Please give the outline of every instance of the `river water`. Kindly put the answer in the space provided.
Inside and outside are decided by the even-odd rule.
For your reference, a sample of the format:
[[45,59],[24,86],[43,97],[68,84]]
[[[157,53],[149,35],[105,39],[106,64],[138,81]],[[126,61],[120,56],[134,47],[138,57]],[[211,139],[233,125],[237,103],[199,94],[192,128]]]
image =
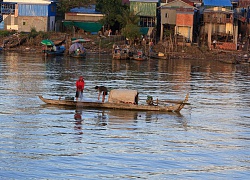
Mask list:
[[[181,179],[249,179],[250,173],[250,66],[225,64],[215,61],[210,61],[199,59],[150,60],[141,62],[129,60],[112,60],[111,55],[88,55],[85,60],[66,57],[45,58],[38,54],[2,53],[0,57],[0,166],[0,180],[20,179]],[[109,89],[120,88],[137,89],[140,93],[140,103],[144,103],[148,95],[152,95],[154,99],[183,99],[186,93],[190,93],[189,105],[184,107],[180,114],[136,111],[92,109],[81,109],[53,106],[44,104],[37,96],[42,95],[50,98],[58,98],[62,96],[74,97],[75,91],[75,82],[80,74],[85,77],[85,84],[84,97],[89,98],[97,98],[97,93],[94,88],[97,85],[106,85]],[[75,114],[81,115],[82,121],[73,119]]]

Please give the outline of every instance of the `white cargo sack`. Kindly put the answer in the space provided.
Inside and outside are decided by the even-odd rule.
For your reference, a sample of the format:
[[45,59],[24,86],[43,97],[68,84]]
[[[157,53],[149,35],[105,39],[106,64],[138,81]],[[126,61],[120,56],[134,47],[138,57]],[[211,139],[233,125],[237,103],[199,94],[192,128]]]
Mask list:
[[138,104],[138,91],[136,90],[120,89],[113,89],[115,90],[111,90],[109,94],[108,102],[111,103],[125,103]]

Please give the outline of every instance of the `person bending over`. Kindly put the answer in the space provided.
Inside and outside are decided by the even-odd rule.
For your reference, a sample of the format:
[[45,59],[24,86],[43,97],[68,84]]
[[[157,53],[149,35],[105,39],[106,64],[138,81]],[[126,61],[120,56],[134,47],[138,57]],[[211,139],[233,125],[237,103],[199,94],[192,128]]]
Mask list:
[[104,86],[95,86],[95,89],[99,92],[98,95],[98,101],[100,98],[101,92],[102,94],[102,102],[104,102],[105,98],[105,97],[108,93],[108,91],[106,87]]

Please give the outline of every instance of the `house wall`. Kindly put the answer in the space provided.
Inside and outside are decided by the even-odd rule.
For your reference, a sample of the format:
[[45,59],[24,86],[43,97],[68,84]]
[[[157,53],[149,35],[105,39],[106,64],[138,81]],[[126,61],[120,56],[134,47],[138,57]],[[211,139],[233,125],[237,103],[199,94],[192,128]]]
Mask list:
[[182,35],[184,37],[188,40],[190,40],[192,43],[192,27],[182,26],[176,26],[176,34]]
[[[204,17],[203,15],[204,21],[206,23],[210,22],[215,23],[222,23],[224,24],[228,22],[233,23],[233,19],[232,14],[219,13],[215,13],[209,12],[211,13],[204,13]],[[230,17],[227,17],[228,16]]]
[[78,21],[85,21],[96,22],[102,19],[103,19],[103,15],[93,14],[89,14],[73,13],[65,13],[65,20]]
[[238,7],[245,7],[245,8],[249,6],[250,6],[250,0],[239,0]]
[[234,28],[232,23],[226,23],[226,33],[231,34],[233,34],[233,28]]
[[176,21],[176,10],[174,9],[162,9],[161,12],[161,24],[168,24],[175,25]]
[[48,17],[42,16],[44,17],[39,16],[41,17],[24,16],[19,16],[18,19],[18,32],[30,32],[31,28],[35,28],[37,32],[38,31],[42,31],[47,32],[48,30]]
[[194,18],[192,13],[188,14],[190,13],[185,14],[179,13],[177,13],[176,18],[176,29],[175,34],[179,34],[183,36],[187,39],[191,41],[192,43],[193,26],[193,22],[194,24],[193,20]]
[[[230,33],[231,35],[234,31],[233,30],[233,24],[229,23],[225,23],[227,24],[211,24],[211,29],[212,27],[211,32],[212,34],[225,35]],[[208,33],[209,24],[211,23],[205,23],[205,33]]]
[[3,14],[4,24],[4,30],[18,30],[18,21],[16,17],[14,17],[16,16],[12,14],[6,15],[8,14],[4,15]]
[[177,13],[176,18],[177,16],[176,21],[176,25],[189,26],[193,26],[193,22],[194,24],[193,19],[194,19],[193,14],[183,14]]
[[163,30],[164,32],[163,26],[164,24],[175,25],[176,25],[175,30],[175,34],[179,33],[191,41],[192,41],[193,34],[194,14],[194,7],[189,4],[182,1],[172,1],[166,4],[161,7],[161,29],[160,40],[162,40],[163,36]]
[[33,1],[29,0],[3,0],[3,2],[9,2],[20,3],[18,2],[25,3],[31,3],[31,2],[35,4],[35,3],[38,4],[50,4],[50,1],[46,0],[31,0]]
[[217,49],[230,50],[236,50],[237,48],[236,44],[235,43],[225,42],[220,42],[218,43],[217,41],[216,47]]
[[[56,3],[49,4],[52,2],[46,1],[46,3],[42,1],[28,1],[26,5],[25,2],[27,1],[17,1],[15,0],[14,2],[22,2],[18,4],[15,4],[15,9],[14,14],[10,15],[11,14],[5,14],[4,17],[4,29],[7,30],[16,30],[19,32],[23,31],[24,32],[30,32],[31,28],[36,28],[37,31],[51,31],[55,29]],[[7,0],[4,2],[11,2],[13,1],[7,1]],[[37,3],[39,4],[34,4]]]
[[18,31],[30,32],[31,29],[34,28],[38,31],[45,31],[43,32],[51,31],[55,30],[55,21],[56,9],[56,5],[54,4],[18,4],[18,10],[17,8],[18,14]]

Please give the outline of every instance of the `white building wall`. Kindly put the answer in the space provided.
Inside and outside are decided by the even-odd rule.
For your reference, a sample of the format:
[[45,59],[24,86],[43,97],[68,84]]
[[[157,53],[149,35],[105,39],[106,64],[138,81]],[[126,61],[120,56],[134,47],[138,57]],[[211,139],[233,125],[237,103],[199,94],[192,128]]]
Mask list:
[[3,0],[3,2],[9,2],[16,3],[20,3],[35,4],[50,4],[50,3],[54,1],[52,0]]

